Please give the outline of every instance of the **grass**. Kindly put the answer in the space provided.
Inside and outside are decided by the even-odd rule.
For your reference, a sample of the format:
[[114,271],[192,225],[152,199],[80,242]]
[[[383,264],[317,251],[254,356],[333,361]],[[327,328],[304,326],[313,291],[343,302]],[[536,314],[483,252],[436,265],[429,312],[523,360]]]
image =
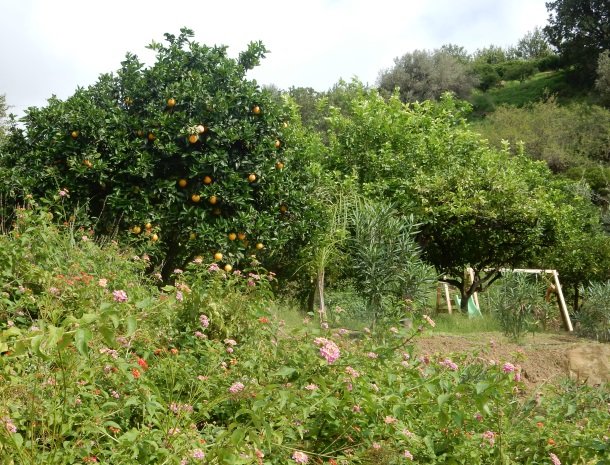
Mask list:
[[474,107],[472,118],[476,119],[494,111],[495,108],[501,105],[508,105],[516,107],[522,107],[534,102],[544,100],[551,96],[555,96],[559,104],[565,104],[577,102],[590,102],[590,97],[587,92],[571,85],[566,70],[540,72],[523,82],[517,81],[507,81],[500,87],[493,88],[485,92],[475,91],[470,100]]
[[430,332],[435,333],[464,334],[501,331],[498,321],[490,315],[484,314],[482,317],[470,318],[466,315],[455,313],[451,315],[447,314],[437,314],[434,318],[436,325]]

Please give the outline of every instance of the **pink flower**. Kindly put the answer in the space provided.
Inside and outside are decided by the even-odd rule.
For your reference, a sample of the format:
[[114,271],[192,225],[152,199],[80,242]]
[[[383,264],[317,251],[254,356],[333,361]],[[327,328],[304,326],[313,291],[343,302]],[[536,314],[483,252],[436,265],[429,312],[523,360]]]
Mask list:
[[458,365],[453,362],[452,360],[448,358],[438,364],[444,366],[453,371],[457,371],[458,369]]
[[249,281],[248,279],[247,286],[252,287],[256,286],[256,283],[252,280],[250,279]]
[[245,386],[241,382],[237,382],[230,386],[229,391],[229,392],[234,394],[240,392],[244,390]]
[[205,456],[204,452],[200,449],[194,449],[192,453],[192,457],[195,459],[202,460],[206,457]]
[[317,385],[312,383],[305,386],[304,389],[311,391],[317,390],[318,388],[318,386]]
[[114,301],[121,303],[125,302],[128,300],[128,296],[124,290],[116,290],[112,292]]
[[176,294],[176,300],[180,302],[183,302],[184,298],[183,293],[181,291],[177,291]]
[[51,293],[53,295],[58,296],[60,294],[60,290],[56,287],[50,287],[49,289],[49,293]]
[[231,339],[225,339],[224,342],[226,345],[233,346],[237,345],[237,342],[235,340]]
[[229,346],[229,347],[226,348],[226,352],[230,354],[234,352],[234,349],[233,348]]
[[413,456],[409,450],[405,450],[403,453],[403,456],[408,459],[411,460],[413,460]]
[[64,189],[60,189],[58,193],[60,197],[65,197],[69,196],[69,192],[67,188],[62,188]]
[[203,328],[207,328],[208,327],[210,323],[209,319],[205,314],[201,314],[199,318],[200,324]]
[[360,405],[355,405],[352,407],[352,411],[355,413],[359,413],[361,412],[361,408]]
[[220,270],[219,266],[215,263],[213,263],[208,267],[208,271],[211,272],[215,272]]
[[436,325],[434,321],[427,315],[422,315],[422,317],[431,327],[435,327]]
[[17,432],[17,428],[13,422],[10,418],[2,418],[2,422],[4,423],[6,429],[9,433],[13,434]]
[[490,448],[491,447],[494,445],[495,441],[495,433],[491,431],[487,431],[482,434],[483,439],[487,440],[489,444]]
[[104,278],[100,278],[98,281],[98,285],[103,288],[105,288],[107,286],[108,280]]
[[554,465],[561,465],[561,463],[558,457],[554,453],[550,453],[549,455],[552,463]]
[[512,364],[508,362],[507,362],[503,365],[502,370],[505,373],[510,373],[515,371],[515,366]]
[[307,464],[309,459],[308,455],[303,452],[297,451],[295,451],[292,456],[292,458],[296,463],[301,464]]
[[381,449],[381,445],[379,443],[375,442],[372,443],[372,448],[376,450],[377,450]]
[[195,331],[194,334],[195,337],[202,339],[206,338],[206,335],[200,331]]
[[375,353],[373,352],[369,352],[365,355],[369,358],[373,359],[377,359],[378,357],[379,356]]
[[387,424],[393,424],[397,422],[398,420],[395,418],[391,416],[386,416],[384,419],[384,423]]
[[327,360],[328,364],[334,363],[340,356],[340,351],[337,345],[333,342],[325,338],[317,338],[313,341],[316,345],[320,346],[319,352],[321,356]]
[[176,274],[182,274],[183,272],[184,271],[178,268],[177,268],[173,270],[173,273]]
[[360,376],[359,372],[354,369],[350,366],[348,366],[345,368],[345,372],[350,376],[354,378],[356,378]]
[[321,324],[321,328],[326,330],[327,328],[328,330],[329,326],[327,322],[322,322]]

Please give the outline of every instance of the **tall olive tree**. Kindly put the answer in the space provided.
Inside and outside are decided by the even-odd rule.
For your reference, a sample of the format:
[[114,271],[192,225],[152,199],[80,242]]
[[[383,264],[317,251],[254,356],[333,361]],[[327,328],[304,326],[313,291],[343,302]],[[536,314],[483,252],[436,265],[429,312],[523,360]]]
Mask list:
[[378,79],[379,87],[391,94],[396,88],[400,89],[401,99],[405,102],[423,101],[429,99],[437,99],[445,92],[450,91],[460,98],[467,98],[478,83],[477,79],[464,59],[463,52],[452,47],[433,51],[421,50],[415,50],[395,59],[394,66],[381,72]]

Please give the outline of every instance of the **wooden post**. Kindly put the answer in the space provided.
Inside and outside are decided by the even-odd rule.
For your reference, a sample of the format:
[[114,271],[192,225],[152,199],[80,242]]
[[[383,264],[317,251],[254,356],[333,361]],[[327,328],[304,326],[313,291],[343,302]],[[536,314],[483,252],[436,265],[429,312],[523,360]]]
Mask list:
[[450,294],[449,289],[448,283],[444,282],[443,283],[445,293],[445,297],[447,304],[448,310],[448,312],[451,316],[452,312],[452,307]]
[[561,286],[559,280],[558,274],[556,270],[552,270],[552,275],[553,275],[556,288],[556,292],[558,296],[559,303],[563,318],[565,326],[569,332],[573,332],[573,327],[567,309]]

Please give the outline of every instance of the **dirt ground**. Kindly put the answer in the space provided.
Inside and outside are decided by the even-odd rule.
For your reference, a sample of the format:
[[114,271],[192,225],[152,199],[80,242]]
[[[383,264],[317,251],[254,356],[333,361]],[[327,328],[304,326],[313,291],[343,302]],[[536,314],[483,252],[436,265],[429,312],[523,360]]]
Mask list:
[[527,335],[519,344],[512,342],[498,333],[479,333],[470,335],[427,335],[417,339],[415,345],[419,352],[430,355],[439,354],[446,357],[450,353],[467,355],[470,360],[477,359],[488,362],[493,360],[499,363],[510,362],[521,367],[524,383],[531,389],[535,389],[546,383],[553,383],[568,376],[590,384],[602,384],[610,381],[610,344],[602,344],[565,333]]

